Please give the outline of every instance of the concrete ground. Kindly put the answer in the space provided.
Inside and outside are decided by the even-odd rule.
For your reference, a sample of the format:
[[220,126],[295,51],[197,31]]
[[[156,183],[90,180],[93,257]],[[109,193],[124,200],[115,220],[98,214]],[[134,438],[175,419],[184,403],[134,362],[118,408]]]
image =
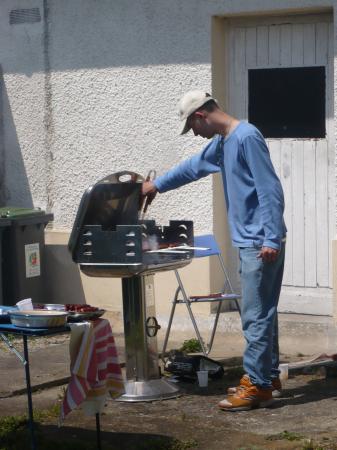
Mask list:
[[[270,408],[238,413],[225,413],[217,409],[217,402],[223,398],[228,387],[239,380],[239,369],[244,343],[241,334],[235,331],[220,332],[216,337],[214,349],[211,356],[223,362],[226,373],[223,379],[210,382],[208,388],[199,388],[194,382],[179,382],[183,395],[176,399],[147,403],[123,403],[109,400],[101,418],[103,449],[134,450],[179,449],[217,450],[221,448],[226,450],[293,449],[337,449],[337,417],[336,413],[337,387],[336,369],[327,371],[324,365],[302,371],[290,372],[290,377],[284,384],[284,396]],[[29,345],[32,382],[35,391],[33,396],[34,410],[39,411],[48,409],[61,399],[69,374],[68,352],[69,334],[54,337],[31,339]],[[298,316],[296,321],[294,317],[281,317],[281,356],[283,361],[296,361],[331,350],[332,344],[326,333],[328,327],[324,318]],[[0,343],[0,417],[23,414],[27,411],[27,404],[23,366],[15,356]],[[69,414],[62,427],[58,429],[56,417],[44,420],[40,432],[56,439],[65,438],[69,441],[83,440],[88,442],[95,439],[95,418],[84,416],[80,409]],[[175,331],[170,348],[179,347],[184,339],[194,337]],[[123,363],[123,334],[116,334],[116,340]],[[20,349],[21,341],[14,340],[14,345]],[[180,446],[170,447],[176,438]],[[156,445],[160,441],[162,446]]]

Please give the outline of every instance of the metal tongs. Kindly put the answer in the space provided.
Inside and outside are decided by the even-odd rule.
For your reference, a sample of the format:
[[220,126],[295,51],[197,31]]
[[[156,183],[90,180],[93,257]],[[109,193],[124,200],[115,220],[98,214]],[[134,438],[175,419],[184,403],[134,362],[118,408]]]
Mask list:
[[[139,209],[140,213],[140,220],[144,220],[145,215],[149,206],[152,202],[156,194],[148,194],[150,195],[142,196]],[[145,182],[152,181],[156,178],[156,170],[152,169],[151,169],[145,179]],[[145,199],[145,204],[144,202]]]

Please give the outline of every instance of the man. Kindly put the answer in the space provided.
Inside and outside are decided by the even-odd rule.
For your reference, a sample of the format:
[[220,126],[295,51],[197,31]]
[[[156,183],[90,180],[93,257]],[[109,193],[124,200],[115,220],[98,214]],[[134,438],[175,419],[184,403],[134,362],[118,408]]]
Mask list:
[[233,245],[239,249],[242,292],[242,312],[241,316],[243,332],[246,340],[246,347],[243,358],[243,365],[246,373],[242,378],[238,387],[229,389],[226,398],[218,404],[224,410],[234,411],[272,404],[273,396],[280,396],[281,386],[278,367],[279,363],[277,308],[283,273],[286,229],[283,218],[284,200],[281,184],[274,170],[264,138],[258,130],[251,124],[237,120],[224,112],[210,95],[202,91],[190,91],[183,96],[179,103],[179,111],[183,126],[181,134],[187,133],[191,128],[195,134],[212,140],[200,152],[172,169],[152,182],[144,182],[143,193],[153,199],[157,192],[161,193],[179,187],[215,172],[221,171],[222,175],[230,231]]

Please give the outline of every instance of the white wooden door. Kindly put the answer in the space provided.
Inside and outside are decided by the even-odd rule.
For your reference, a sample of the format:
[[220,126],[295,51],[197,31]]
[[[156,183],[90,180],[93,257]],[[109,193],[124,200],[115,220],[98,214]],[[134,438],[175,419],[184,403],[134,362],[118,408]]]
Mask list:
[[234,20],[229,23],[228,47],[230,66],[228,75],[229,101],[229,112],[240,119],[248,120],[248,69],[267,68],[326,66],[326,139],[267,139],[274,165],[282,183],[285,195],[285,219],[288,230],[284,284],[280,304],[280,310],[321,314],[332,314],[332,302],[331,243],[335,234],[334,215],[334,185],[333,96],[333,29],[332,15],[278,17],[258,20]]

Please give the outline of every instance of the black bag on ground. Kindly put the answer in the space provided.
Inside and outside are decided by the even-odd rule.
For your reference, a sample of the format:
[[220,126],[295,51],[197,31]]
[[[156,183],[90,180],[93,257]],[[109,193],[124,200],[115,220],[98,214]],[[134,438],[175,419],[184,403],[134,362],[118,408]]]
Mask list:
[[200,370],[207,370],[209,378],[214,379],[221,378],[224,374],[224,370],[221,364],[218,362],[202,355],[187,355],[183,353],[179,352],[175,352],[170,355],[165,365],[165,370],[168,372],[183,378],[197,379],[197,372]]

